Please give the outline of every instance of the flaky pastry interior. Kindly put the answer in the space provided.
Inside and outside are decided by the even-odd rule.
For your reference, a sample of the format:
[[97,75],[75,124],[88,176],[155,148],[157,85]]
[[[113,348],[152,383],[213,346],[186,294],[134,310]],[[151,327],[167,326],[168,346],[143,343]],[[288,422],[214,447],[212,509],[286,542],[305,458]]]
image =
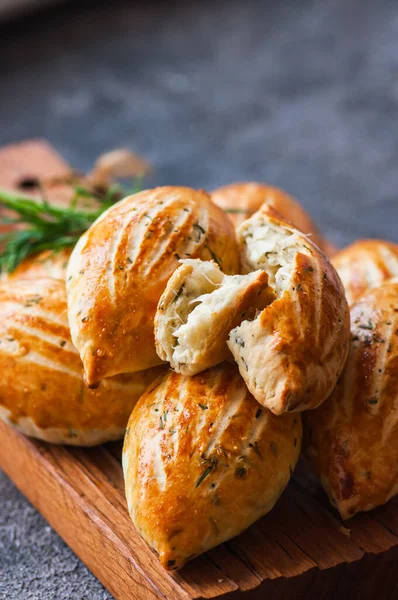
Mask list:
[[263,269],[244,275],[225,275],[214,262],[189,259],[181,261],[181,265],[170,279],[164,293],[160,299],[155,319],[155,335],[157,351],[162,360],[167,360],[177,372],[192,375],[218,363],[227,358],[229,353],[226,344],[227,337],[232,328],[247,316],[254,316],[255,312],[265,307],[275,297],[268,285],[268,276]]

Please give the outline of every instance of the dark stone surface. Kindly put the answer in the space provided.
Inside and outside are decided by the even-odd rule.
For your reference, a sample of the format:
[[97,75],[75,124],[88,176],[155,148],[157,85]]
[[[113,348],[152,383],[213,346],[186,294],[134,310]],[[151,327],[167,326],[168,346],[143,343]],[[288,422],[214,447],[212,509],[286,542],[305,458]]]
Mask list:
[[[148,184],[186,184],[210,188],[233,180],[260,179],[283,187],[298,197],[317,220],[322,230],[339,246],[361,236],[380,236],[397,241],[398,133],[398,8],[396,0],[300,0],[284,0],[272,3],[259,0],[210,0],[192,2],[135,3],[127,1],[75,2],[0,28],[1,93],[0,98],[0,144],[37,136],[48,138],[74,166],[89,169],[98,153],[119,145],[135,148],[153,163],[157,169]],[[3,475],[0,479],[0,599],[104,599],[110,597]]]

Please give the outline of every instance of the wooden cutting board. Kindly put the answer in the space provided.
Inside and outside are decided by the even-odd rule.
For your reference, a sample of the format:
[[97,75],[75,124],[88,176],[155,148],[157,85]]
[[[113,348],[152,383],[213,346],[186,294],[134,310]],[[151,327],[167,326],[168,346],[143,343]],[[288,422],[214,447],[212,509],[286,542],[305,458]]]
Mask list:
[[[225,598],[307,600],[361,598],[398,598],[398,586],[394,561],[398,559],[398,498],[394,499],[384,506],[370,513],[362,514],[344,523],[328,502],[319,485],[306,470],[305,465],[300,464],[277,506],[265,517],[240,536],[216,548],[195,560],[178,573],[167,573],[160,566],[155,555],[140,537],[129,518],[124,496],[121,462],[121,442],[90,449],[82,449],[53,446],[26,438],[0,421],[0,466],[80,558],[118,600]],[[25,176],[58,176],[68,171],[67,165],[49,145],[42,141],[30,141],[0,149],[0,186],[16,187]]]

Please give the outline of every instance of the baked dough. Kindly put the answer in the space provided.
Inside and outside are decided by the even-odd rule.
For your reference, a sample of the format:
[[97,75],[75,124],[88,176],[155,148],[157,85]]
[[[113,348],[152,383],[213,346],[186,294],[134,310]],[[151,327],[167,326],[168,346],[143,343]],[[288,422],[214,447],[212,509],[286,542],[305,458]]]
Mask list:
[[284,220],[292,224],[302,232],[311,235],[312,241],[322,249],[326,254],[331,255],[335,250],[330,244],[319,232],[314,222],[308,213],[296,199],[281,189],[263,183],[251,182],[242,182],[228,185],[218,188],[211,193],[212,200],[230,215],[235,225],[239,225],[257,211],[265,204],[278,211]]
[[218,262],[225,273],[237,273],[239,269],[239,257],[232,223],[219,207],[215,206],[206,193],[182,187],[161,187],[133,195],[116,204],[100,217],[82,237],[73,251],[69,264],[67,276],[69,319],[73,342],[78,350],[84,365],[86,382],[91,386],[96,384],[103,378],[121,373],[138,371],[161,363],[155,349],[153,322],[158,302],[169,278],[177,267],[180,258],[201,258]]
[[22,278],[33,280],[43,277],[48,277],[65,281],[67,268],[70,255],[72,250],[69,247],[57,252],[53,251],[45,251],[37,255],[24,260],[11,274],[4,272],[0,273],[0,281],[8,281]]
[[346,368],[330,398],[318,409],[306,414],[306,451],[318,474],[332,504],[337,508],[345,520],[358,512],[369,510],[384,503],[398,492],[398,282],[386,282],[380,288],[367,292],[351,309],[352,331],[350,353]]
[[128,506],[132,520],[147,543],[156,550],[165,569],[178,569],[189,560],[211,548],[237,535],[273,508],[289,480],[299,456],[302,436],[300,415],[275,416],[269,411],[260,407],[248,391],[235,366],[224,363],[192,377],[188,377],[171,372],[154,383],[136,405],[128,424],[123,451],[123,465]]
[[164,368],[159,367],[130,375],[119,376],[102,382],[96,390],[88,390],[83,381],[81,360],[71,342],[68,324],[65,283],[59,280],[47,278],[39,278],[35,281],[22,279],[0,284],[0,417],[26,434],[49,442],[76,445],[93,445],[123,437],[127,421],[132,409],[140,396]]
[[261,209],[238,227],[237,232],[244,273],[263,268],[268,274],[270,287],[274,287],[277,299],[267,307],[253,320],[245,320],[231,332],[228,344],[249,389],[258,402],[276,414],[281,414],[287,411],[300,411],[314,408],[323,402],[332,391],[343,369],[349,346],[349,312],[342,284],[336,272],[324,254],[303,234],[293,227],[285,223],[274,210],[264,205]]
[[381,240],[359,240],[341,251],[334,256],[332,262],[339,274],[344,286],[347,300],[350,305],[357,301],[362,294],[371,289],[379,286],[386,280],[394,277],[398,277],[398,245]]
[[173,273],[159,302],[155,318],[155,337],[157,353],[162,360],[168,361],[173,369],[185,375],[193,375],[226,359],[230,356],[226,342],[231,329],[250,316],[254,317],[256,309],[262,309],[275,298],[274,292],[268,287],[268,274],[262,269],[246,275],[224,275],[214,262],[187,259],[181,261],[181,266]]

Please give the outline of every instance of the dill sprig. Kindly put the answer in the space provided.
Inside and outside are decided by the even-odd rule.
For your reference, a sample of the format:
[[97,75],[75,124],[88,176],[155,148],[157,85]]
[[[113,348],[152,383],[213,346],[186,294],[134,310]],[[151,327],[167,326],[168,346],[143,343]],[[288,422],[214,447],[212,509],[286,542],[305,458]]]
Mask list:
[[[43,193],[40,199],[36,199],[6,190],[0,189],[0,204],[16,213],[16,218],[1,218],[2,223],[9,223],[22,226],[0,235],[0,272],[12,273],[24,259],[46,250],[51,250],[57,252],[67,247],[73,247],[81,236],[101,214],[116,202],[130,193],[138,192],[137,186],[131,191],[125,189],[118,184],[114,184],[103,190],[89,189],[80,184],[74,187],[69,205],[64,207],[51,204]],[[91,200],[92,208],[84,208],[79,205],[84,197]]]

